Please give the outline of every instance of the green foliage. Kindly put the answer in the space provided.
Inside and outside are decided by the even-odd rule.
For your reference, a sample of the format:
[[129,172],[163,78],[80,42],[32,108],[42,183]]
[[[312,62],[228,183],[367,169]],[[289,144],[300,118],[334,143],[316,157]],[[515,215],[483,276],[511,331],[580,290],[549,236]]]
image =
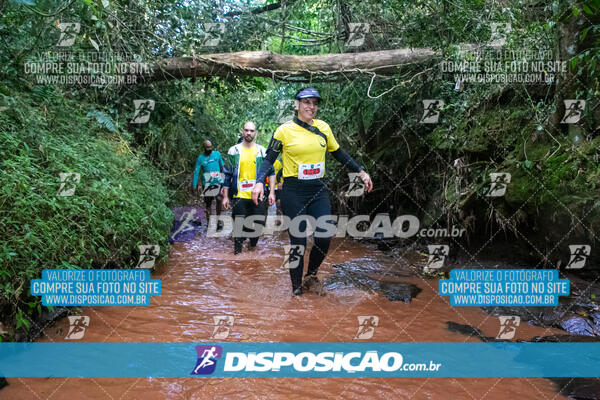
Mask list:
[[95,117],[96,121],[103,127],[112,132],[116,132],[116,128],[114,122],[110,116],[103,112],[98,111],[94,111],[92,112],[88,112],[87,117]]
[[18,309],[16,316],[16,329],[18,329],[22,327],[26,329],[30,328],[30,323],[28,319],[24,316],[21,309]]
[[[41,313],[39,297],[31,298],[27,295],[30,279],[39,279],[43,268],[117,268],[132,267],[137,260],[139,244],[157,243],[164,246],[172,224],[172,212],[164,205],[168,200],[168,192],[161,182],[164,176],[130,148],[120,136],[116,126],[109,132],[86,116],[93,114],[100,121],[105,114],[96,112],[86,113],[93,105],[57,98],[48,101],[41,110],[34,91],[30,97],[21,92],[11,99],[11,107],[0,114],[0,216],[4,226],[0,233],[0,308],[5,320],[14,319],[16,328],[29,328],[28,317]],[[57,197],[60,185],[59,172],[76,172],[82,175],[73,197]]]

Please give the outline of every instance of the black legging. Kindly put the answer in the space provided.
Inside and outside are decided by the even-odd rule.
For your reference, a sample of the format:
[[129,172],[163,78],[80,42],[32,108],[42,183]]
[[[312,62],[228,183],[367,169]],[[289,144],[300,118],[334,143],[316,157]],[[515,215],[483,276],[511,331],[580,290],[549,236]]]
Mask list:
[[[331,208],[328,191],[321,179],[311,180],[300,180],[294,177],[286,177],[281,192],[281,207],[284,215],[292,219],[298,216],[305,215],[309,215],[317,219],[322,216],[331,214]],[[316,275],[319,267],[326,255],[330,246],[331,237],[318,237],[315,234],[314,244],[310,253],[307,275]],[[304,264],[304,257],[302,256],[299,261],[298,267],[290,270],[291,281],[293,290],[300,287],[302,283],[302,276]],[[306,236],[300,237],[293,236],[289,231],[291,245],[303,245],[306,250]],[[306,220],[300,224],[300,232],[306,232]],[[325,232],[325,230],[317,227],[316,231],[321,232]],[[329,221],[332,225],[335,221]]]
[[[267,200],[266,202],[266,195],[263,201],[258,201],[258,205],[255,205],[251,199],[237,198],[232,199],[232,217],[235,223],[235,218],[239,216],[245,218],[251,216],[259,216],[263,217],[258,219],[257,224],[264,226],[266,217],[265,218]],[[234,252],[241,252],[242,248],[243,242],[247,236],[243,233],[251,231],[244,226],[241,235],[236,234],[236,228],[234,224]],[[257,235],[252,235],[256,237],[249,237],[251,247],[252,246],[256,246],[259,238]],[[262,227],[258,226],[256,228],[262,232]]]

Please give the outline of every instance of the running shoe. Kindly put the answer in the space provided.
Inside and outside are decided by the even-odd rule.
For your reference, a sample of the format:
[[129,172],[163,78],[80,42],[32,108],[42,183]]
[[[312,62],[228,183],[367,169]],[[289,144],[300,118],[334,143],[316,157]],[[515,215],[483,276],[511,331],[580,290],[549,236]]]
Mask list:
[[302,289],[303,289],[309,292],[313,292],[321,296],[326,296],[325,291],[322,284],[316,275],[308,275],[310,276],[305,276],[305,278],[302,285]]

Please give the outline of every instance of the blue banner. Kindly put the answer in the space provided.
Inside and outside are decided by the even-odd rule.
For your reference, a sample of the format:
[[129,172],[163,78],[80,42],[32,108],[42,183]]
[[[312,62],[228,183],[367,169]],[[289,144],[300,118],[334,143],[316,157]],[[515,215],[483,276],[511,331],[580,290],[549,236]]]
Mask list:
[[450,296],[450,306],[558,306],[559,296],[568,296],[570,292],[570,282],[566,279],[559,279],[558,270],[554,269],[539,270],[533,269],[452,269],[450,273],[450,279],[441,279],[438,285],[439,295],[444,296]]
[[151,296],[160,295],[162,288],[160,279],[151,279],[150,271],[146,269],[81,269],[77,270],[55,269],[43,269],[42,274],[42,279],[32,279],[30,283],[30,291],[33,296],[42,296],[42,305],[50,306],[150,306]]
[[510,342],[476,343],[352,343],[0,343],[0,376],[12,377],[408,377],[600,377],[600,343],[520,343]]

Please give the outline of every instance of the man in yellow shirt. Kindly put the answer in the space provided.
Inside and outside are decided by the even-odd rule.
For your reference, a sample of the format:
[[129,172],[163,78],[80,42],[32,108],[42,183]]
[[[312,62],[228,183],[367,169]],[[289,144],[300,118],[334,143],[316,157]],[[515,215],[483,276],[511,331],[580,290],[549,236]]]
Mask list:
[[[265,178],[257,182],[257,173],[266,154],[265,148],[255,143],[257,132],[256,126],[253,122],[249,121],[244,124],[242,132],[242,142],[229,148],[227,156],[225,179],[223,191],[223,208],[228,210],[230,206],[229,195],[233,196],[232,205],[232,217],[234,221],[234,254],[241,253],[244,239],[249,236],[250,242],[250,249],[254,248],[258,241],[258,237],[262,228],[257,226],[252,236],[246,226],[250,223],[243,224],[251,216],[258,224],[265,226],[266,198],[256,204],[251,200],[251,192],[257,183],[261,183],[264,188]],[[275,201],[274,187],[275,183],[275,174],[274,176],[272,165],[265,176],[269,175],[269,190],[268,201],[271,206]]]

